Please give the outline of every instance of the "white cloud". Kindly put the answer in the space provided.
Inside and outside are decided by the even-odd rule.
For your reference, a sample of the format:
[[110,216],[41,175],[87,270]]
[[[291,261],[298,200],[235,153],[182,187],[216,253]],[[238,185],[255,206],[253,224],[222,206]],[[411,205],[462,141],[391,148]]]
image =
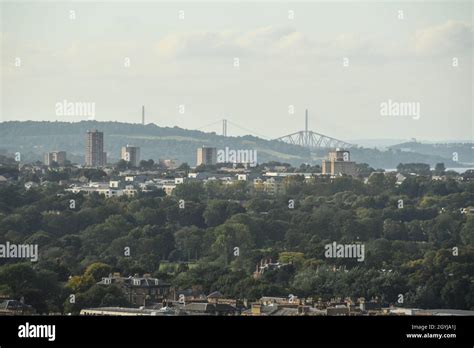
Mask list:
[[157,43],[157,53],[160,57],[171,58],[180,58],[191,59],[195,57],[247,56],[253,54],[266,56],[282,51],[296,48],[309,42],[302,33],[290,28],[283,27],[283,28],[268,26],[246,31],[199,32],[190,32],[167,35]]
[[418,30],[406,39],[400,39],[395,42],[389,41],[382,37],[378,37],[376,32],[370,36],[362,35],[355,33],[339,33],[330,38],[320,39],[292,28],[267,26],[245,31],[199,32],[187,32],[167,35],[159,41],[156,47],[158,56],[166,58],[192,60],[193,58],[232,57],[237,56],[242,57],[250,55],[257,57],[266,58],[270,56],[274,59],[280,58],[284,59],[288,56],[305,56],[311,59],[317,58],[336,59],[343,57],[357,57],[360,62],[364,60],[371,62],[375,59],[392,60],[405,59],[416,56],[434,57],[442,55],[455,55],[467,52],[471,49],[473,28],[471,24],[457,21],[449,21],[442,24]]
[[472,24],[456,21],[449,21],[445,23],[437,26],[434,26],[417,31],[415,35],[415,50],[418,55],[424,55],[435,56],[448,54],[454,56],[458,54],[463,53],[472,49],[472,42],[473,28]]
[[199,32],[187,32],[167,35],[156,44],[156,53],[160,58],[190,60],[197,58],[216,59],[223,57],[243,57],[250,56],[267,61],[270,57],[275,64],[280,60],[285,63],[288,57],[305,59],[309,62],[315,59],[319,61],[324,60],[335,61],[347,56],[356,56],[363,59],[386,56],[386,46],[374,37],[366,37],[355,34],[342,33],[330,38],[320,39],[292,28],[267,26],[245,31]]

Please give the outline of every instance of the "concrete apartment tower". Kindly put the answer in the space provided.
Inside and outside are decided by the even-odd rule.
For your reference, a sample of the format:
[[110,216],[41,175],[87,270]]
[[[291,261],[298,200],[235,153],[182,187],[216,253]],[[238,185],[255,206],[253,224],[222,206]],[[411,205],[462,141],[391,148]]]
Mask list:
[[98,167],[105,166],[106,162],[106,154],[104,151],[104,139],[103,132],[99,132],[98,130],[93,130],[91,131],[87,131],[86,139],[85,160],[86,166],[91,167]]
[[64,151],[52,151],[54,152],[49,152],[44,154],[44,164],[49,166],[50,165],[54,162],[56,162],[59,166],[63,166],[65,164],[66,158],[66,152]]
[[128,145],[122,147],[121,150],[121,159],[126,160],[124,161],[130,162],[131,166],[136,167],[137,167],[140,161],[140,147],[139,147],[134,146],[126,144]]
[[331,151],[328,155],[328,159],[322,161],[322,174],[327,175],[339,175],[343,174],[355,177],[357,176],[356,162],[350,160],[350,151],[337,149],[335,151]]
[[203,146],[197,149],[197,166],[202,165],[200,164],[209,165],[216,165],[217,163],[217,148],[211,147],[207,147]]

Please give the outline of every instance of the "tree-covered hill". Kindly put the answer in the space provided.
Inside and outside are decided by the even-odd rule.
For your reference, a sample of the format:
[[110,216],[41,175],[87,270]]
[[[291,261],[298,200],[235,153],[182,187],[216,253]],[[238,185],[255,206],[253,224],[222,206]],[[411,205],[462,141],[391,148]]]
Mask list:
[[114,122],[83,121],[77,123],[55,122],[28,122],[6,122],[0,124],[0,148],[13,152],[19,151],[31,159],[40,159],[43,152],[58,150],[65,150],[72,156],[82,157],[85,149],[85,137],[87,130],[96,129],[104,132],[104,146],[109,159],[119,159],[121,145],[131,144],[141,147],[141,159],[147,159],[151,158],[155,160],[169,158],[195,165],[197,148],[204,145],[239,150],[246,149],[258,151],[258,162],[274,160],[290,163],[300,164],[309,160],[309,151],[301,147],[280,142],[264,140],[253,136],[233,137],[224,137],[217,134],[179,128],[160,127],[154,124],[143,125]]
[[[327,148],[311,152],[303,147],[272,140],[266,140],[254,136],[226,137],[213,133],[177,128],[161,127],[154,124],[145,125],[114,122],[83,121],[74,123],[62,122],[11,121],[0,123],[0,148],[11,153],[21,152],[24,161],[32,161],[41,160],[43,152],[58,150],[68,151],[68,159],[80,164],[84,162],[85,136],[87,130],[96,129],[104,132],[105,149],[111,162],[118,160],[121,146],[131,144],[141,147],[141,158],[155,160],[169,158],[195,165],[196,161],[196,149],[201,146],[212,146],[222,149],[226,147],[236,150],[257,150],[259,162],[279,161],[298,166],[302,163],[321,164],[321,159],[327,156]],[[403,145],[393,147],[387,151],[358,147],[351,148],[352,160],[361,163],[367,163],[374,168],[395,168],[400,163],[426,163],[433,167],[436,163],[443,162],[448,167],[461,167],[465,164],[474,162],[472,144],[427,144],[413,143],[409,151],[405,151],[407,146]],[[453,152],[458,152],[459,161],[453,160]]]

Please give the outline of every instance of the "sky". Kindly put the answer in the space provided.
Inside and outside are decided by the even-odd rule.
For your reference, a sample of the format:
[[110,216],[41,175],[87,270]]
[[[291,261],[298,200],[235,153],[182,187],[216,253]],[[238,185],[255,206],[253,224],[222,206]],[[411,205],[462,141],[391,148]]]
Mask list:
[[0,121],[39,120],[75,122],[91,118],[75,107],[72,113],[58,111],[58,104],[75,106],[82,103],[94,106],[93,119],[100,121],[141,122],[141,105],[146,106],[146,122],[164,126],[222,132],[219,120],[228,119],[228,135],[242,135],[250,133],[272,139],[304,129],[304,111],[308,108],[310,130],[344,140],[363,139],[417,139],[423,141],[474,140],[473,103],[473,1],[431,1],[390,1],[311,1],[299,2],[265,1],[174,2],[156,1],[48,2],[4,1],[0,2],[0,69]]

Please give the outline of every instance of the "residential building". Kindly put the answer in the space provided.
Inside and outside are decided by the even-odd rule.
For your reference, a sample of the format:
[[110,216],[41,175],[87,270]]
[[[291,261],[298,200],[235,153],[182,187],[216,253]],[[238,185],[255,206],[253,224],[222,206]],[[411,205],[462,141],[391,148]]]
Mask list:
[[237,180],[240,181],[247,181],[248,179],[248,174],[237,174]]
[[264,272],[271,270],[274,270],[291,265],[291,263],[285,263],[275,262],[277,263],[272,262],[271,258],[260,259],[260,264],[257,263],[255,272],[253,274],[254,279],[260,279]]
[[90,194],[96,192],[101,195],[103,195],[107,198],[115,197],[124,195],[129,196],[135,196],[138,194],[138,190],[132,185],[123,185],[120,181],[113,180],[109,182],[101,182],[97,183],[95,182],[91,182],[85,185],[70,185],[72,186],[64,191],[69,192],[76,193],[83,192],[86,194]]
[[0,316],[5,315],[31,315],[36,313],[36,311],[31,305],[27,305],[22,302],[23,301],[11,300],[10,299],[2,302],[0,302]]
[[331,151],[328,155],[328,159],[322,161],[322,174],[334,176],[339,175],[346,175],[356,177],[357,175],[356,163],[350,160],[350,152],[346,150],[335,149],[337,151]]
[[258,177],[253,180],[253,187],[255,192],[259,193],[264,191],[264,180]]
[[238,312],[237,308],[231,305],[224,303],[219,303],[197,302],[192,302],[187,304],[182,308],[185,312],[189,314],[208,315],[236,315]]
[[145,306],[149,303],[157,302],[161,302],[169,297],[171,285],[156,278],[152,278],[149,274],[146,274],[141,277],[137,274],[129,277],[123,277],[116,273],[103,278],[98,284],[106,286],[115,285],[119,286],[120,288],[127,297],[130,303],[137,306]]
[[86,166],[91,167],[98,167],[105,166],[106,162],[106,155],[104,151],[104,137],[103,132],[99,132],[98,130],[87,131],[86,139],[85,160]]
[[59,166],[63,166],[65,164],[66,158],[66,152],[64,151],[52,151],[54,152],[49,152],[44,154],[44,164],[49,166],[54,162],[56,162]]
[[330,307],[326,308],[326,315],[329,316],[346,316],[350,314],[350,307],[349,307],[345,305],[337,305],[334,307]]
[[112,307],[99,307],[97,308],[85,308],[80,311],[80,315],[93,316],[169,316],[176,315],[176,311],[174,309],[167,307],[163,307],[158,309],[154,308],[134,308]]
[[217,163],[217,148],[213,147],[207,147],[203,146],[197,149],[197,166],[202,165],[216,165]]
[[263,188],[265,192],[271,195],[275,195],[283,192],[284,190],[284,185],[282,180],[278,178],[271,177],[271,178],[266,179],[263,184]]
[[113,188],[117,189],[121,187],[121,181],[119,180],[110,180],[109,183],[109,188]]
[[140,160],[140,147],[130,145],[126,144],[128,145],[122,147],[121,150],[121,159],[126,161],[129,162],[132,167],[138,167]]
[[178,160],[172,159],[159,159],[159,164],[165,168],[170,169],[176,169],[178,166]]

